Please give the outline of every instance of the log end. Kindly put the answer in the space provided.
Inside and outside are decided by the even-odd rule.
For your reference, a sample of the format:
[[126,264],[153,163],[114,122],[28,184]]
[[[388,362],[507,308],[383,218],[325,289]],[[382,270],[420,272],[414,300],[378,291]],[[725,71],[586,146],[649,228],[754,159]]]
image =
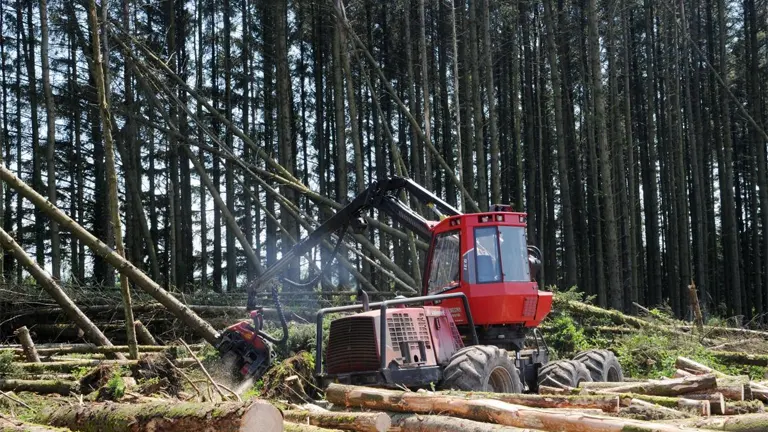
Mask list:
[[275,432],[283,432],[283,417],[281,412],[274,406],[266,402],[257,400],[247,407],[245,413],[241,418],[239,431],[243,432],[252,431]]
[[389,430],[392,422],[390,416],[384,413],[379,413],[374,422],[375,430],[382,432],[385,432]]

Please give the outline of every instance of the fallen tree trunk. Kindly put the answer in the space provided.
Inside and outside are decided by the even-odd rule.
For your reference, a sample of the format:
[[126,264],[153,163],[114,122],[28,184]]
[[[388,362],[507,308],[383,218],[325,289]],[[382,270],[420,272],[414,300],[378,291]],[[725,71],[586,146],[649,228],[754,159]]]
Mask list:
[[283,413],[285,419],[292,422],[322,427],[356,431],[361,432],[386,432],[391,425],[391,420],[388,415],[384,413],[362,412],[334,412],[330,411],[324,412],[304,410],[291,410]]
[[730,403],[726,406],[725,415],[738,415],[758,413],[765,413],[765,407],[762,401],[756,400],[752,400],[750,401],[746,401],[734,402]]
[[619,397],[615,395],[548,395],[526,394],[516,394],[476,392],[442,391],[433,394],[440,394],[475,399],[494,399],[513,404],[539,408],[570,408],[574,409],[583,408],[591,408],[614,413],[619,411]]
[[701,400],[676,397],[657,396],[636,394],[619,394],[620,402],[621,407],[629,407],[633,401],[640,400],[668,408],[684,411],[688,411],[693,412],[700,416],[709,416],[711,412],[711,405],[709,399],[701,399]]
[[22,326],[14,332],[23,348],[22,349],[27,362],[40,363],[41,361],[38,354],[33,341],[31,337],[28,329],[26,326]]
[[751,354],[736,352],[717,351],[711,353],[714,358],[723,363],[733,365],[751,365],[764,367],[768,366],[768,355],[755,354]]
[[70,429],[54,428],[42,425],[34,424],[21,421],[22,420],[8,418],[0,415],[0,432],[66,432]]
[[[58,354],[107,354],[128,352],[128,345],[99,346],[88,344],[62,344],[57,347],[51,347],[38,345],[37,351],[39,355],[44,357],[51,356]],[[173,347],[164,345],[139,345],[138,348],[141,353],[162,352]],[[22,348],[13,348],[14,354],[20,355],[24,353]],[[200,349],[204,345],[199,344],[189,346],[194,349]]]
[[677,410],[641,400],[637,399],[633,399],[627,409],[622,411],[622,413],[628,413],[631,418],[648,421],[682,419],[691,417],[690,415]]
[[294,423],[286,421],[284,424],[284,431],[287,432],[341,432],[337,429],[329,429],[310,425]]
[[151,333],[143,324],[139,319],[134,322],[134,326],[138,342],[144,345],[157,345],[157,342],[154,337]]
[[[102,365],[132,366],[138,364],[139,360],[100,360],[78,359],[75,360],[34,363],[20,363],[16,365],[24,372],[29,373],[38,373],[55,371],[58,372],[68,372],[76,368],[83,367],[94,367]],[[187,367],[195,364],[194,359],[186,358],[182,358],[174,360],[174,364],[178,367]]]
[[[109,340],[66,294],[53,277],[37,264],[15,241],[7,232],[0,228],[0,245],[11,253],[30,273],[42,288],[48,293],[64,312],[83,332],[86,339],[91,342],[101,346],[108,346],[112,345]],[[5,173],[16,179],[17,185],[12,187],[25,188],[33,194],[37,195],[40,201],[63,214],[45,199],[13,175],[4,165],[0,164],[0,178],[4,178]],[[117,358],[125,358],[118,353]],[[64,215],[64,217],[74,223],[73,221]],[[64,224],[59,227],[65,229]]]
[[688,394],[684,395],[686,399],[693,400],[709,401],[710,409],[710,413],[713,415],[724,415],[726,410],[726,404],[725,399],[722,393],[718,392],[716,393],[710,393]]
[[36,420],[55,426],[67,427],[74,430],[108,430],[112,432],[131,432],[149,430],[168,432],[184,432],[205,430],[210,431],[242,431],[279,432],[283,430],[283,420],[279,410],[269,403],[259,400],[243,403],[232,402],[217,404],[189,403],[171,403],[165,402],[133,404],[98,403],[85,405],[65,406],[45,412],[37,416]]
[[458,418],[436,415],[398,414],[391,415],[392,425],[388,432],[535,432],[539,429],[519,428],[475,421]]
[[727,375],[705,365],[688,358],[684,357],[677,357],[675,363],[675,367],[698,375],[707,374],[713,374],[719,377],[723,377]]
[[[711,336],[721,336],[726,338],[739,337],[759,337],[764,340],[768,340],[768,332],[738,328],[710,326],[704,326],[704,332]],[[688,325],[678,325],[674,328],[689,332],[694,328]]]
[[677,426],[654,423],[646,423],[634,420],[584,414],[572,411],[536,409],[510,404],[496,400],[482,399],[466,399],[453,396],[408,392],[332,384],[326,389],[325,396],[328,401],[341,406],[422,414],[437,412],[470,420],[483,421],[522,428],[535,428],[548,431],[569,432],[618,432],[630,430],[634,432],[661,432],[687,430]]
[[751,397],[755,400],[759,400],[763,402],[768,402],[768,388],[758,384],[754,383],[750,383],[749,385]]
[[614,324],[621,325],[628,325],[635,328],[642,329],[654,329],[667,334],[683,334],[683,332],[667,326],[657,324],[613,310],[609,310],[581,302],[569,300],[561,300],[560,296],[556,295],[554,297],[555,307],[564,308],[578,315],[610,319]]
[[31,380],[9,379],[0,379],[0,391],[7,392],[12,391],[16,392],[27,391],[42,394],[56,394],[67,395],[78,390],[79,386],[77,382],[73,381],[47,380]]
[[652,380],[645,382],[633,383],[620,387],[605,389],[606,392],[617,393],[634,393],[661,396],[677,396],[689,393],[717,388],[717,382],[716,377],[712,374],[706,375],[694,376],[664,380]]
[[216,344],[218,337],[216,330],[198,316],[180,301],[171,295],[139,269],[81,226],[32,188],[23,182],[4,165],[0,164],[0,178],[22,196],[26,198],[37,208],[44,212],[53,220],[59,224],[60,229],[69,231],[77,238],[97,254],[102,257],[114,267],[124,276],[130,278],[139,287],[153,297],[201,337],[211,344]]
[[765,432],[768,428],[768,414],[748,414],[736,416],[724,416],[705,418],[675,423],[683,427],[691,427],[711,430],[735,432]]

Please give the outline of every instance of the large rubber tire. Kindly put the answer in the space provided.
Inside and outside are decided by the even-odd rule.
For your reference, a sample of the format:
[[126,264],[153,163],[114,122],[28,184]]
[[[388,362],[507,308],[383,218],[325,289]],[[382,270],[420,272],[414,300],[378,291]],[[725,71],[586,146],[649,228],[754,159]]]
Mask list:
[[541,368],[538,375],[538,386],[544,386],[555,387],[559,388],[563,385],[571,387],[578,387],[581,382],[589,382],[593,381],[588,369],[580,362],[573,360],[552,361]]
[[440,387],[444,389],[451,389],[465,391],[478,391],[504,393],[522,393],[523,389],[518,370],[513,359],[509,357],[507,351],[494,346],[485,346],[480,345],[463,348],[455,353],[444,370],[443,377]]
[[623,382],[623,371],[614,353],[608,350],[589,350],[578,353],[573,360],[580,362],[588,369],[593,381],[598,382]]

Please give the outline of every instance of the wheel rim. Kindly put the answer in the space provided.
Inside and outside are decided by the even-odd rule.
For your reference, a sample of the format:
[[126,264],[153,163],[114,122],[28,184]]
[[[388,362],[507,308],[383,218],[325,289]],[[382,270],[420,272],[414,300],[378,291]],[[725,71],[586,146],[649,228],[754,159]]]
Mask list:
[[501,367],[497,367],[490,373],[489,379],[488,386],[492,392],[503,393],[511,393],[513,390],[513,381],[512,377],[509,372],[505,368]]

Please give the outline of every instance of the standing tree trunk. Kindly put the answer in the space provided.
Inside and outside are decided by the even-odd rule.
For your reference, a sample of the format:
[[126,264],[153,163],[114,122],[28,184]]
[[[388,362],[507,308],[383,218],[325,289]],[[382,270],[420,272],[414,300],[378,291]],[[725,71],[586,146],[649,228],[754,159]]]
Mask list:
[[[457,40],[457,31],[456,16],[454,2],[449,3],[450,14],[452,47],[453,60],[452,64],[453,96],[456,124],[455,138],[456,160],[456,169],[458,173],[460,184],[467,184],[464,178],[463,157],[461,127],[461,111],[459,85],[459,54]],[[464,194],[460,192],[461,208],[462,211],[466,211],[467,207],[466,198]]]
[[[56,194],[55,133],[55,108],[53,94],[50,79],[50,64],[48,56],[48,49],[49,36],[47,20],[47,0],[40,0],[40,7],[41,33],[41,58],[42,64],[43,84],[45,96],[47,122],[47,150],[46,155],[48,183],[48,199],[54,205],[56,205]],[[52,261],[52,275],[54,279],[61,280],[61,274],[60,270],[61,264],[60,239],[58,225],[54,220],[50,222],[51,239]]]
[[[90,63],[93,76],[96,83],[97,99],[101,116],[102,132],[104,139],[110,214],[112,223],[117,254],[121,257],[125,257],[119,211],[117,184],[117,176],[116,172],[109,106],[106,95],[106,90],[103,72],[102,56],[95,0],[89,0],[89,21],[91,32],[93,55]],[[127,277],[123,274],[120,278],[126,326],[126,335],[131,358],[138,359],[138,350],[135,332],[130,290]]]
[[558,170],[560,183],[560,195],[562,206],[565,264],[565,288],[571,288],[577,284],[577,274],[578,268],[576,260],[576,250],[571,200],[571,194],[565,140],[565,125],[563,109],[562,87],[557,56],[557,47],[554,35],[554,20],[550,0],[544,0],[544,19],[547,31],[548,54],[554,99],[555,115],[555,130],[557,145]]
[[490,136],[491,200],[492,204],[501,202],[501,180],[499,140],[496,107],[496,95],[494,83],[493,47],[491,36],[490,13],[490,5],[489,0],[483,0],[482,7],[482,25],[484,52],[483,59],[484,74],[485,78],[486,94],[488,105],[488,127]]
[[485,148],[484,129],[482,98],[482,90],[479,63],[479,51],[477,9],[478,0],[471,0],[469,3],[469,20],[467,24],[469,27],[469,45],[471,80],[473,118],[475,135],[475,165],[477,172],[477,199],[481,211],[486,211],[488,208],[488,183],[487,164]]
[[598,29],[598,13],[596,0],[588,0],[587,20],[588,24],[588,54],[591,65],[591,91],[593,95],[595,133],[599,150],[601,185],[600,191],[603,199],[602,217],[604,221],[606,248],[605,254],[608,277],[610,304],[614,309],[623,310],[623,292],[621,282],[621,269],[619,263],[617,228],[613,193],[612,156],[612,150],[607,137],[605,113],[605,101],[602,83]]

